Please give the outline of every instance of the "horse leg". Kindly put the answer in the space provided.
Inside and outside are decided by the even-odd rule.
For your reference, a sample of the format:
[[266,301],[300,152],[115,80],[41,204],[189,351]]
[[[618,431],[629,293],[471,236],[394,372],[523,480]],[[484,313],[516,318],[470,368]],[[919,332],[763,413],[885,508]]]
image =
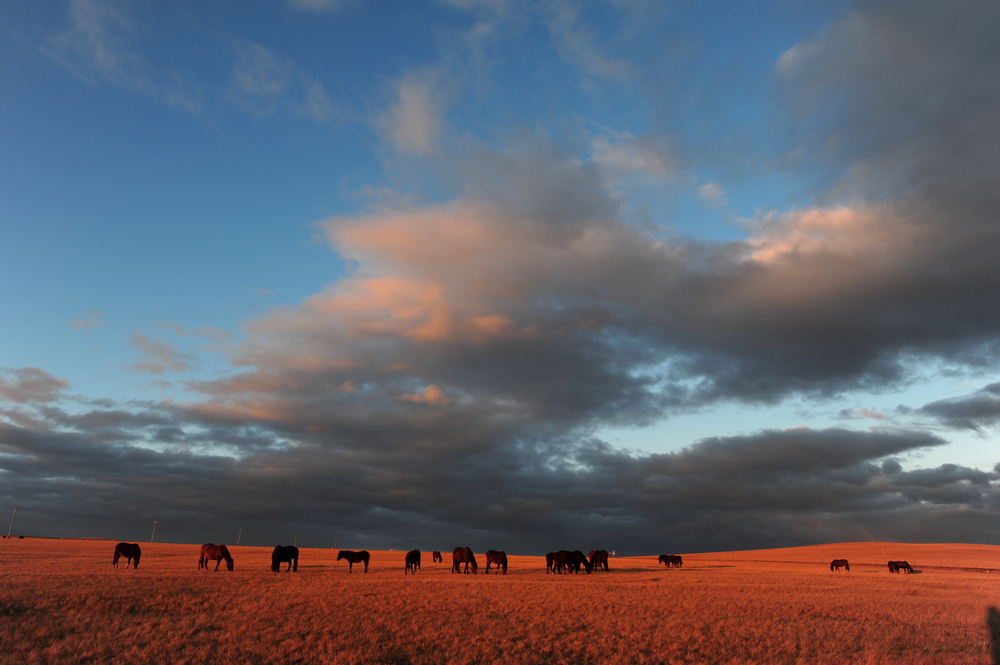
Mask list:
[[220,556],[217,560],[217,565],[215,570],[217,571],[218,570],[221,563],[222,559]]
[[365,569],[364,571],[367,575],[368,570],[368,566],[369,562],[367,561],[368,560],[364,561]]

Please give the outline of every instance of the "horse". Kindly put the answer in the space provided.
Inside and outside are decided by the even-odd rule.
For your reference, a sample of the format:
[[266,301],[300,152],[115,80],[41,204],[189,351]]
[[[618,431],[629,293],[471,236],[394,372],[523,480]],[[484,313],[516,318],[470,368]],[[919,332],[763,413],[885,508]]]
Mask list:
[[211,543],[206,543],[201,548],[201,552],[199,562],[199,569],[204,567],[207,571],[209,560],[217,560],[216,572],[224,558],[227,563],[227,569],[232,572],[234,568],[234,562],[225,544],[215,545]]
[[443,562],[443,558],[440,551],[433,551],[432,554],[432,562]]
[[914,573],[910,564],[906,561],[889,561],[888,563],[889,571],[892,573],[899,573],[900,571],[904,571],[908,574]]
[[276,573],[280,571],[280,563],[289,563],[287,570],[297,572],[297,568],[299,552],[298,548],[294,546],[285,546],[277,545],[272,552],[271,563],[271,570]]
[[606,572],[608,571],[608,552],[604,550],[599,550],[590,552],[590,562],[595,570],[602,570]]
[[550,552],[544,557],[547,564],[551,558],[551,563],[552,573],[556,575],[562,575],[562,572],[573,565],[573,563],[569,557],[569,551],[565,550],[560,550],[557,552]]
[[839,571],[841,567],[845,568],[848,573],[850,570],[848,560],[844,559],[836,559],[831,562],[830,567],[830,571]]
[[458,573],[462,572],[460,564],[465,563],[465,568],[464,572],[468,574],[470,564],[472,569],[472,574],[478,574],[478,566],[472,550],[467,547],[457,547],[453,552],[453,573]]
[[486,553],[486,563],[485,574],[489,573],[491,563],[495,564],[498,570],[502,569],[504,576],[507,572],[508,562],[507,557],[504,551],[500,551],[488,550]]
[[682,557],[678,555],[659,555],[658,559],[658,563],[663,564],[667,567],[682,567],[683,564]]
[[561,573],[564,568],[569,572],[578,573],[582,565],[588,574],[592,573],[593,568],[592,564],[582,552],[578,550],[574,551],[561,550],[554,553],[552,561],[554,573]]
[[550,552],[546,554],[546,573],[555,573],[554,566],[555,552]]
[[338,553],[337,560],[338,561],[345,559],[349,562],[349,573],[353,572],[353,564],[356,563],[363,562],[365,567],[365,573],[367,573],[370,559],[370,553],[364,550],[358,551],[343,550]]
[[421,558],[421,552],[415,549],[407,553],[405,557],[405,568],[404,575],[409,572],[415,574],[420,570],[421,566],[420,560]]
[[141,554],[140,548],[138,544],[131,544],[124,542],[119,542],[115,548],[113,562],[113,567],[118,568],[119,559],[124,556],[127,560],[126,565],[127,570],[129,563],[133,563],[133,569],[138,567]]

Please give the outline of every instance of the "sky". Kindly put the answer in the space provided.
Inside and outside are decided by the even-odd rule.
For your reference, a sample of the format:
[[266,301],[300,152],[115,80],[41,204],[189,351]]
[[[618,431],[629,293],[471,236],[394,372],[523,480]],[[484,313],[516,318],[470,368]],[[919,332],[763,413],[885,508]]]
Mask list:
[[984,1],[765,2],[253,0],[241,3],[0,0],[0,511],[18,511],[14,534],[144,540],[171,542],[388,549],[616,550],[619,555],[732,550],[852,541],[1000,543],[1000,68],[1000,4]]

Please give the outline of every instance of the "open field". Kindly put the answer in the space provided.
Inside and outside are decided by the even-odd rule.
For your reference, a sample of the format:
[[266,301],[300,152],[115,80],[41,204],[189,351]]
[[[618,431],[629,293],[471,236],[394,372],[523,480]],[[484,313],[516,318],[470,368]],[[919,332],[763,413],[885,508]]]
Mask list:
[[[1000,638],[1000,615],[989,609],[1000,604],[1000,573],[986,571],[1000,561],[1000,546],[857,543],[777,550],[686,555],[683,569],[660,568],[655,557],[611,558],[611,573],[547,576],[542,557],[512,556],[507,576],[451,575],[450,551],[435,565],[425,551],[420,575],[403,576],[403,552],[372,552],[372,572],[347,574],[347,562],[336,562],[337,550],[301,549],[299,573],[270,573],[270,548],[234,547],[235,571],[198,571],[198,545],[143,544],[139,570],[111,568],[114,541],[26,539],[0,542],[0,662],[119,662],[561,663],[993,663],[988,614]],[[918,574],[890,575],[883,564],[886,558],[907,559]],[[827,567],[834,556],[851,559],[851,573],[831,573]]]

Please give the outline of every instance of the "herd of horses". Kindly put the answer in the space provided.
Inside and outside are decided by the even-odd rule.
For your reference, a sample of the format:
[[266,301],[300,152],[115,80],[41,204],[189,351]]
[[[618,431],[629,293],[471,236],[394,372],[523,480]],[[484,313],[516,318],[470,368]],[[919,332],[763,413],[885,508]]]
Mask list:
[[[578,574],[582,568],[588,575],[595,570],[608,571],[608,552],[604,550],[594,550],[585,555],[579,550],[546,553],[546,573],[561,574]],[[207,543],[201,546],[198,569],[208,569],[210,561],[216,561],[216,571],[224,560],[229,571],[234,571],[234,560],[226,546]],[[299,553],[298,547],[277,545],[272,552],[271,565],[272,572],[279,572],[282,563],[288,563],[287,571],[297,572]],[[453,563],[452,573],[478,574],[478,561],[469,547],[456,547],[452,554]],[[114,547],[113,566],[118,569],[120,559],[126,559],[126,569],[130,566],[138,568],[142,551],[137,543],[120,542]],[[488,550],[485,555],[486,563],[484,573],[489,574],[491,565],[495,566],[495,573],[507,574],[508,560],[504,551]],[[340,550],[336,561],[347,560],[350,574],[355,563],[364,563],[364,573],[368,572],[370,553],[366,551]],[[421,551],[416,549],[406,552],[404,559],[404,574],[415,574],[421,570]],[[889,573],[913,573],[913,567],[906,561],[888,561]],[[680,555],[659,555],[658,563],[667,567],[680,567],[684,564]],[[834,559],[829,566],[831,571],[839,572],[841,568],[850,571],[848,559]],[[432,562],[443,562],[441,551],[432,551]]]

